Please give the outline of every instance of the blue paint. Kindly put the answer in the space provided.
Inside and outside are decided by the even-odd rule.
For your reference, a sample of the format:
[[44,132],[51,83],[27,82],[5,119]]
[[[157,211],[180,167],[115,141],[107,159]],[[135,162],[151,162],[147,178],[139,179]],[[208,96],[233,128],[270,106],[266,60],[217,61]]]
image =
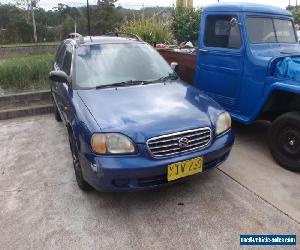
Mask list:
[[[300,55],[300,48],[298,42],[290,43],[266,43],[256,44],[250,42],[247,17],[263,17],[276,18],[293,21],[292,16],[290,12],[279,8],[256,4],[238,3],[219,3],[204,8],[200,25],[199,42],[199,47],[197,53],[197,62],[194,86],[203,91],[230,112],[234,119],[245,124],[249,124],[258,119],[271,96],[274,91],[281,91],[298,94],[300,93],[300,85],[299,81],[294,81],[289,77],[285,77],[274,75],[274,65],[286,57],[292,58]],[[241,47],[236,49],[230,48],[208,47],[205,44],[205,33],[208,16],[235,16],[240,24],[239,26],[241,37]]]
[[[199,90],[179,80],[162,81],[151,84],[107,88],[101,89],[81,89],[73,88],[76,82],[73,63],[71,72],[72,84],[58,83],[53,83],[52,92],[55,102],[66,125],[70,127],[75,137],[79,153],[79,158],[84,178],[89,184],[98,190],[105,191],[120,191],[139,190],[156,188],[175,183],[167,181],[167,166],[173,163],[180,162],[201,156],[204,157],[204,171],[214,168],[226,160],[234,142],[234,136],[231,129],[218,137],[215,133],[215,127],[218,116],[225,110],[209,97]],[[155,159],[148,150],[147,140],[154,137],[202,127],[209,127],[212,132],[212,138],[208,145],[198,150]],[[122,133],[131,139],[136,144],[137,153],[133,155],[99,155],[94,153],[91,146],[92,135],[99,132]],[[93,38],[92,42],[85,41],[85,46],[107,43],[142,43],[133,40],[114,38]],[[74,52],[78,45],[69,40],[73,44]],[[72,58],[76,61],[76,52]]]

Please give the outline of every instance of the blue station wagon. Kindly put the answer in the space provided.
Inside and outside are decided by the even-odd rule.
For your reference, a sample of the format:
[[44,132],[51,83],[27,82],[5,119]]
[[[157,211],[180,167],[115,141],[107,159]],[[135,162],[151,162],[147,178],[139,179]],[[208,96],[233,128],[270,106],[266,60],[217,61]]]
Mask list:
[[53,68],[50,75],[55,117],[57,121],[64,121],[68,131],[69,139],[76,179],[80,188],[85,191],[93,188],[100,191],[122,191],[151,189],[178,182],[216,167],[227,159],[234,142],[230,115],[214,101],[199,90],[179,79],[174,70],[176,64],[169,65],[152,47],[137,37],[133,36],[126,37],[117,34],[108,36],[88,37],[78,36],[65,40],[58,49]]

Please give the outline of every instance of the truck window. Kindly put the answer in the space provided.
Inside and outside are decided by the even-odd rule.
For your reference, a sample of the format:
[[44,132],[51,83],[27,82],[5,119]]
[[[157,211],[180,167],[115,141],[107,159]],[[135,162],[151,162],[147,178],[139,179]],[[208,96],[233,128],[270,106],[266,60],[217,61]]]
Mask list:
[[233,18],[238,18],[234,16],[218,16],[212,15],[214,16],[208,16],[206,22],[206,27],[205,32],[204,43],[206,47],[215,47],[228,48],[239,49],[241,46],[241,37],[240,32],[239,25],[230,26],[230,20]]
[[296,41],[294,30],[293,23],[290,21],[279,19],[274,19],[274,25],[276,32],[278,42],[283,43],[295,43]]
[[282,19],[267,17],[247,17],[248,27],[249,39],[251,43],[296,43],[296,38],[294,30],[293,22],[290,20]]

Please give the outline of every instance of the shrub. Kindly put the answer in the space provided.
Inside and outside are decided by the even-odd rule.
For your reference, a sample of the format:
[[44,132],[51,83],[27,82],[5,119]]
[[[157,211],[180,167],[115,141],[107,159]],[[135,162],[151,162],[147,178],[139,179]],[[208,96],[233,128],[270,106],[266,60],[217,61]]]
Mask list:
[[37,55],[24,57],[20,57],[9,59],[4,62],[0,65],[0,84],[1,88],[5,89],[22,90],[26,90],[43,89],[47,88],[49,83],[48,79],[49,73],[53,59],[53,55],[49,54],[44,55]]
[[151,44],[157,43],[170,42],[172,41],[173,37],[172,33],[168,24],[160,20],[156,16],[150,17],[152,18],[147,18],[143,15],[139,18],[135,18],[129,21],[125,22],[125,23],[120,29],[121,32],[125,32],[135,34],[142,38],[145,41]]
[[186,41],[190,41],[195,45],[197,45],[198,41],[198,37],[201,17],[202,9],[181,7],[177,7],[179,8],[174,9],[172,16],[171,28],[175,38],[179,43]]

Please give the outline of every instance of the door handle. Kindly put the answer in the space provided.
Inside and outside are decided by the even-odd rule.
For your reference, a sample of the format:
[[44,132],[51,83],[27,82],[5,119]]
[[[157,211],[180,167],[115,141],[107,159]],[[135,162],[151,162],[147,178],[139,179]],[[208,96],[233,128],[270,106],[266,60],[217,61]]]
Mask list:
[[206,49],[199,49],[199,52],[206,53],[209,51]]

